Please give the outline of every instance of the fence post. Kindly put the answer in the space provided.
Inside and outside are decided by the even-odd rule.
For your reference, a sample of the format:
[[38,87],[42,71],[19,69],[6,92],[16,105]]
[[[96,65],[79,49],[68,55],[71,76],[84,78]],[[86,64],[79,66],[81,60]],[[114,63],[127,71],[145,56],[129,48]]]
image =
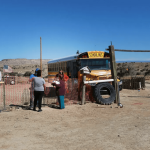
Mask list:
[[110,45],[109,48],[110,59],[111,71],[112,78],[114,79],[114,83],[113,81],[112,83],[115,89],[116,93],[116,102],[118,105],[118,96],[117,92],[118,92],[117,77],[116,63],[115,59],[115,55],[114,46],[112,45]]
[[141,82],[139,82],[139,89],[141,89]]
[[83,83],[82,94],[82,98],[81,105],[84,105],[85,101],[85,90],[86,84],[85,86],[84,81],[86,81],[86,77],[84,73],[83,75]]
[[121,107],[119,108],[123,108],[123,106],[120,102],[120,95],[119,91],[120,93],[119,88],[119,83],[117,83],[118,90],[117,88],[118,91],[117,92],[118,101],[116,102],[118,102],[117,105]]

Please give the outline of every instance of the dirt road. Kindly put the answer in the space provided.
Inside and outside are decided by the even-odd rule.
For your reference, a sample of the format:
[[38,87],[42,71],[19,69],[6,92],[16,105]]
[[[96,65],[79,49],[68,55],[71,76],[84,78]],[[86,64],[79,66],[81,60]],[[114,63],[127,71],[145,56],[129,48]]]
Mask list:
[[116,104],[106,106],[93,103],[88,103],[84,106],[78,105],[74,105],[68,106],[63,110],[56,109],[48,107],[42,107],[43,111],[40,113],[29,110],[17,110],[9,112],[0,112],[0,119],[1,120],[0,127],[0,150],[34,150],[32,149],[41,150],[98,150],[150,150],[150,82],[146,82],[146,89],[139,92],[136,90],[123,90],[120,94],[121,98],[121,102],[124,107],[119,109]]

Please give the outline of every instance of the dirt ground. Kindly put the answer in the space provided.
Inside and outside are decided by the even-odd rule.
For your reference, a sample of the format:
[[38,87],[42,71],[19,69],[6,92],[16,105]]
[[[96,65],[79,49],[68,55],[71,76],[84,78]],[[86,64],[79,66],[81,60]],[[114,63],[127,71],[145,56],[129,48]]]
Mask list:
[[108,105],[100,105],[93,103],[88,103],[84,105],[72,105],[68,106],[63,110],[56,109],[48,107],[49,106],[42,107],[43,111],[39,113],[30,110],[26,110],[20,109],[8,112],[0,112],[0,150],[34,150],[32,149],[41,150],[149,150],[150,148],[150,81],[146,81],[146,86],[145,90],[127,90],[123,89],[120,93],[120,98],[123,108],[118,108],[116,104]]

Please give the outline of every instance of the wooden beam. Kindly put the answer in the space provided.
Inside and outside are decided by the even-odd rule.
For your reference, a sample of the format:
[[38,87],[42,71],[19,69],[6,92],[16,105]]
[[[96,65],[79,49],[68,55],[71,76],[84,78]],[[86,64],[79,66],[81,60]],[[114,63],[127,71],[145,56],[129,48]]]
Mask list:
[[[114,49],[114,51],[127,52],[150,52],[150,50],[130,50],[118,49]],[[108,50],[110,49],[105,49]]]
[[111,70],[112,79],[114,79],[114,82],[112,82],[113,87],[114,86],[116,93],[116,102],[118,105],[118,96],[117,92],[118,92],[117,77],[117,73],[116,64],[115,55],[114,46],[112,45],[110,46],[109,47],[110,60]]

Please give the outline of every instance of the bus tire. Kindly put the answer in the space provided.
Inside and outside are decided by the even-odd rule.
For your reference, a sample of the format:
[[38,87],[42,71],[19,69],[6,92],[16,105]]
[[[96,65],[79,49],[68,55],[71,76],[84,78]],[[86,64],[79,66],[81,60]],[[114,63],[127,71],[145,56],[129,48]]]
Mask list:
[[[116,95],[116,93],[113,86],[109,83],[100,83],[95,86],[94,95],[97,103],[107,105],[112,104],[110,103],[114,102]],[[105,99],[101,96],[100,90],[102,89],[105,88],[109,91],[110,97]]]

